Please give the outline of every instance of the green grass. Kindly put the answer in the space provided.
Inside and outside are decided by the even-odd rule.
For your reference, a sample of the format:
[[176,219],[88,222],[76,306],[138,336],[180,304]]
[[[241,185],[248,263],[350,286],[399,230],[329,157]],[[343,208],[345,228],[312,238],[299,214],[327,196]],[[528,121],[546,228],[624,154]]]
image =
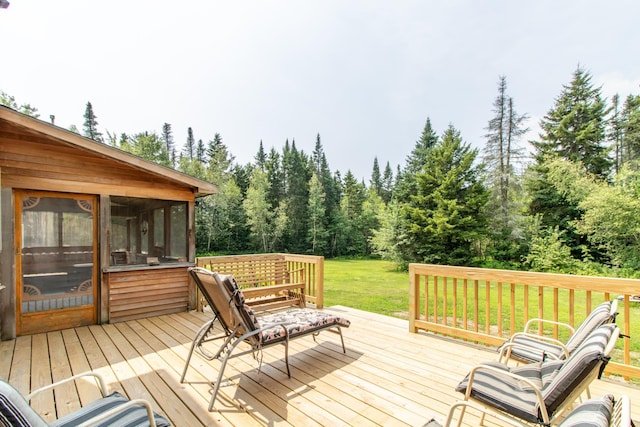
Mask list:
[[341,305],[381,314],[404,318],[408,318],[409,290],[409,280],[408,273],[397,271],[393,263],[379,260],[330,259],[325,261],[324,302],[325,306]]

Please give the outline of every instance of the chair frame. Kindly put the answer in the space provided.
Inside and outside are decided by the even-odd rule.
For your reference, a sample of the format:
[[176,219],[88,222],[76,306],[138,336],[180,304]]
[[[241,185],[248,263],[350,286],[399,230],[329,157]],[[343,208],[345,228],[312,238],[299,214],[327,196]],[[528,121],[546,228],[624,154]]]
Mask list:
[[[474,409],[482,413],[482,417],[489,415],[511,425],[517,426],[530,425],[526,423],[518,422],[513,417],[507,417],[493,411],[487,411],[485,407],[469,401],[457,401],[451,406],[445,422],[444,427],[450,427],[456,410],[460,407],[463,412],[468,408]],[[623,395],[615,401],[609,424],[610,427],[627,427],[631,426],[631,414],[629,396]],[[460,422],[463,417],[461,415]]]
[[[470,371],[464,398],[465,403],[471,401],[483,408],[483,418],[485,413],[491,412],[493,414],[499,415],[501,419],[506,418],[511,419],[518,425],[530,425],[532,424],[497,408],[492,407],[480,401],[478,401],[471,396],[475,374],[480,371],[485,371],[494,372],[504,376],[515,378],[525,384],[535,392],[540,413],[542,420],[542,424],[549,425],[580,397],[583,392],[588,391],[588,387],[592,381],[598,377],[602,368],[602,364],[607,360],[616,344],[621,330],[616,326],[604,349],[603,354],[606,360],[601,360],[582,380],[567,396],[554,412],[550,414],[544,401],[543,392],[532,382],[528,379],[512,373],[492,366],[484,365],[480,365],[476,366]],[[461,414],[458,426],[460,426],[464,415],[466,406],[472,406],[465,404],[459,403],[456,405],[461,407]]]
[[[124,403],[119,405],[109,410],[103,412],[82,423],[78,427],[94,425],[133,406],[143,406],[146,411],[150,427],[157,427],[153,409],[151,405],[147,400],[141,399],[131,399]],[[55,388],[63,384],[85,377],[95,377],[94,383],[98,387],[103,398],[109,394],[107,385],[103,377],[95,371],[87,371],[61,380],[34,390],[24,398],[28,403],[36,396],[41,393]]]
[[[521,344],[513,341],[519,337],[525,337],[542,342],[545,342],[556,346],[561,349],[561,357],[541,351],[540,362],[545,358],[553,359],[568,358],[570,353],[566,346],[566,342],[562,342],[554,338],[530,332],[531,327],[538,323],[540,331],[544,324],[563,327],[569,330],[571,337],[577,329],[567,323],[541,318],[532,318],[526,322],[523,331],[514,333],[500,348],[498,362],[507,364],[512,359],[519,361],[521,360],[511,357],[511,350],[514,348],[520,348],[532,351],[537,350],[531,346]],[[617,314],[618,300],[613,298],[611,305],[609,314],[610,318],[610,322],[614,322]]]
[[[201,267],[193,267],[188,270],[191,276],[214,313],[214,318],[208,321],[199,329],[194,338],[186,360],[180,382],[184,382],[193,352],[197,351],[202,357],[209,361],[216,359],[221,360],[221,364],[207,410],[212,411],[222,380],[227,363],[231,359],[252,353],[256,359],[256,353],[263,349],[280,343],[285,346],[285,363],[288,377],[292,378],[288,359],[290,339],[301,337],[311,334],[315,342],[318,334],[324,330],[338,334],[340,337],[343,353],[347,353],[340,325],[333,325],[324,326],[308,332],[299,333],[292,337],[285,324],[268,323],[252,330],[243,320],[224,285],[220,283],[219,275]],[[276,326],[281,326],[284,333],[283,338],[263,343],[261,339],[262,332]],[[213,276],[217,285],[212,291],[218,293],[213,296],[197,274],[199,273]],[[223,340],[216,353],[212,354],[204,348],[203,344],[217,340]],[[219,305],[224,299],[229,307],[230,317],[223,314]],[[234,350],[243,342],[250,344],[251,348],[234,354]],[[216,335],[212,335],[217,320],[224,331]],[[233,321],[236,326],[231,326]]]

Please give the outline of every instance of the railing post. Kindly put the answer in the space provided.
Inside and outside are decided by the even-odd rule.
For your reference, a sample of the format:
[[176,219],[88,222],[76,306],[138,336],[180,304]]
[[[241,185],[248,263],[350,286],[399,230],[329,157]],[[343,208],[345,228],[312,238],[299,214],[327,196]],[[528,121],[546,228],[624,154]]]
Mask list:
[[414,333],[418,331],[415,325],[415,321],[420,312],[419,308],[420,306],[419,295],[420,297],[419,286],[420,280],[418,275],[415,272],[414,265],[410,263],[409,268],[409,331]]

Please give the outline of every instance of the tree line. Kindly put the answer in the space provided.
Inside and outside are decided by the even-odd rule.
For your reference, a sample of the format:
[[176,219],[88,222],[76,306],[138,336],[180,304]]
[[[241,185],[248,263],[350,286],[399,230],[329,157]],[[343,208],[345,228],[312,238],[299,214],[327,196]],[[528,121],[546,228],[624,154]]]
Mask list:
[[[481,150],[472,147],[452,124],[439,135],[427,117],[423,130],[404,163],[393,170],[387,161],[383,169],[375,157],[369,182],[360,181],[350,172],[331,171],[319,133],[311,154],[298,149],[294,140],[286,140],[280,150],[265,148],[260,140],[252,163],[238,164],[218,132],[207,142],[196,138],[189,127],[185,144],[177,150],[170,123],[164,123],[161,133],[151,132],[102,136],[91,103],[86,106],[82,135],[218,185],[218,194],[198,199],[196,214],[196,245],[198,253],[292,252],[327,256],[378,256],[392,261],[401,269],[413,262],[634,277],[640,263],[640,95],[629,95],[623,100],[617,94],[609,101],[604,98],[600,87],[593,86],[591,73],[578,66],[539,124],[541,130],[536,140],[522,142],[529,116],[517,113],[514,101],[508,92],[506,76],[498,77],[497,93]],[[0,102],[25,113],[37,116],[37,110],[28,104],[18,105],[13,98],[0,91]]]

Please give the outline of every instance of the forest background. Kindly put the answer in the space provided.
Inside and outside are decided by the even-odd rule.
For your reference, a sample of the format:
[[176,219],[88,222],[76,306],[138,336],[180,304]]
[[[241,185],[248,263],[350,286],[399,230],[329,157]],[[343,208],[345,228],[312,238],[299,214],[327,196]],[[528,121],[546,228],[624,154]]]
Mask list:
[[[190,127],[184,146],[178,148],[169,122],[163,124],[161,133],[144,131],[134,134],[101,134],[91,102],[86,104],[83,129],[70,129],[98,142],[108,144],[151,161],[218,185],[218,194],[199,199],[196,211],[196,246],[199,254],[230,254],[264,252],[286,252],[337,257],[380,257],[393,262],[401,271],[413,262],[639,278],[640,260],[640,94],[606,100],[586,69],[578,67],[539,123],[540,132],[536,140],[521,141],[527,130],[528,115],[517,113],[514,100],[508,93],[506,76],[499,77],[491,117],[487,124],[484,145],[480,149],[471,147],[452,124],[438,135],[427,116],[423,129],[405,163],[393,170],[388,161],[383,168],[376,156],[368,183],[358,181],[351,172],[331,171],[319,133],[312,154],[297,149],[295,141],[285,140],[282,149],[266,149],[260,141],[252,163],[238,164],[218,132],[208,141],[196,140]],[[0,90],[0,103],[37,118],[37,109]]]

